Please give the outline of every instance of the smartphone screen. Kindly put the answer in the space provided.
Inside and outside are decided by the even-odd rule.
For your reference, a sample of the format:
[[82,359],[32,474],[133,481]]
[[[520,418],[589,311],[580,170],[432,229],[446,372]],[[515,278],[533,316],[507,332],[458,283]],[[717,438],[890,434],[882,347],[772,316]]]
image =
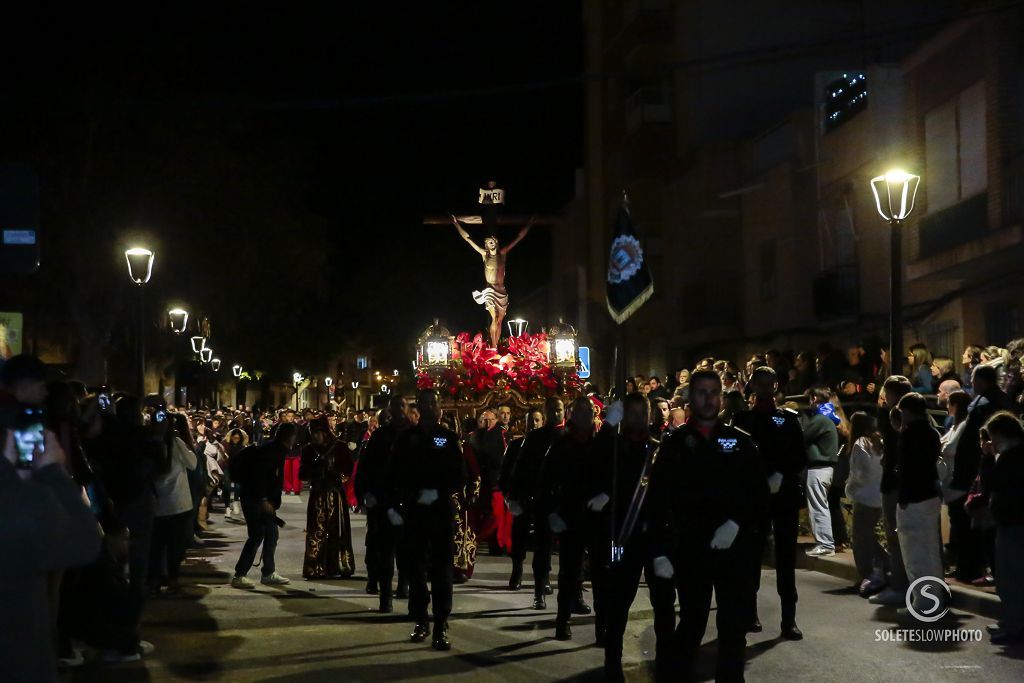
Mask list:
[[42,452],[44,445],[44,427],[41,422],[28,425],[21,429],[15,429],[13,432],[18,455],[17,467],[27,469],[32,467],[36,446]]

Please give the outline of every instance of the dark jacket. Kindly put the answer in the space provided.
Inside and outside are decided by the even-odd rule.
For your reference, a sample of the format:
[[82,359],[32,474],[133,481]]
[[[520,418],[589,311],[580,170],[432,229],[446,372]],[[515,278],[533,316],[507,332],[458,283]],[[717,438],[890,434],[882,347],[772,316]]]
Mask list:
[[318,448],[313,442],[303,447],[300,458],[300,479],[309,482],[313,491],[340,491],[344,485],[352,475],[354,467],[354,462],[351,454],[345,445],[332,438]]
[[[393,448],[395,466],[393,470],[397,481],[397,496],[400,503],[400,514],[412,525],[435,522],[449,524],[454,523],[452,501],[452,496],[462,494],[466,478],[465,467],[457,434],[439,424],[425,425],[421,423],[401,433],[395,441]],[[435,489],[438,493],[438,500],[429,506],[418,505],[419,493],[425,489]]]
[[732,424],[747,434],[755,443],[766,477],[776,472],[783,474],[783,481],[779,492],[773,496],[773,504],[786,504],[799,508],[804,504],[800,485],[803,470],[807,467],[807,452],[798,413],[791,409],[776,409],[771,410],[755,409],[742,411],[734,416]]
[[595,435],[577,435],[571,426],[554,441],[544,462],[540,477],[541,495],[541,514],[557,513],[565,523],[570,532],[578,533],[584,530],[586,504],[598,491],[596,471]]
[[371,435],[361,456],[355,478],[354,486],[357,497],[360,503],[369,492],[377,499],[377,510],[386,510],[399,504],[397,497],[397,483],[393,470],[393,446],[401,432],[410,427],[408,422],[401,423],[401,429],[392,421],[375,430]]
[[967,422],[957,444],[953,475],[950,487],[957,490],[968,491],[977,476],[981,460],[980,429],[989,418],[998,411],[1010,408],[1010,402],[1006,394],[997,388],[980,397],[976,397],[969,406]]
[[1019,445],[1000,454],[991,468],[992,476],[987,478],[990,506],[994,518],[998,525],[1010,525],[1017,526],[1024,525],[1024,445]]
[[523,439],[520,451],[511,473],[507,493],[509,499],[519,502],[525,510],[532,510],[542,492],[541,475],[546,457],[553,443],[564,431],[562,425],[546,425],[532,431]]
[[693,554],[711,552],[710,544],[716,530],[729,519],[739,525],[739,533],[731,549],[736,549],[757,538],[757,524],[768,512],[769,489],[766,474],[757,447],[744,431],[719,423],[707,437],[691,425],[685,425],[674,431],[663,440],[652,478],[651,503],[651,520],[654,538],[654,555],[680,556],[685,561],[690,561]]
[[481,487],[484,492],[489,492],[499,487],[502,464],[505,455],[506,447],[505,430],[498,426],[488,429],[480,428],[473,433],[466,443],[472,448],[481,476]]
[[899,432],[892,426],[891,419],[892,409],[887,406],[879,407],[877,421],[883,440],[883,453],[881,463],[883,470],[880,486],[880,490],[883,495],[896,493],[898,485],[898,478],[897,471],[899,459]]
[[940,436],[927,420],[916,420],[907,425],[905,429],[899,433],[898,444],[897,486],[898,502],[901,506],[925,501],[940,495],[938,482],[937,463],[941,451]]
[[47,572],[91,563],[98,555],[101,541],[94,513],[82,502],[80,490],[57,464],[34,471],[31,481],[23,481],[9,461],[0,456],[0,563],[0,623],[5,624],[4,636],[0,640],[0,662],[4,662],[1,677],[5,681],[31,683],[57,681],[57,676],[47,597]]
[[287,452],[284,447],[272,440],[261,445],[244,449],[233,457],[229,466],[232,481],[240,486],[239,497],[243,503],[257,503],[266,499],[276,509],[280,509],[283,484],[284,460]]
[[839,444],[837,428],[834,422],[824,415],[815,413],[802,420],[804,442],[807,447],[808,468],[830,467],[835,465],[838,459]]
[[[610,541],[613,533],[617,538],[621,530],[648,457],[658,450],[659,442],[645,433],[636,438],[612,432],[599,434],[597,438],[594,467],[596,491],[609,495],[611,500],[598,515],[597,529],[601,537]],[[633,539],[638,539],[647,532],[650,500],[645,498],[634,530]],[[613,506],[615,518],[613,523],[612,518]]]

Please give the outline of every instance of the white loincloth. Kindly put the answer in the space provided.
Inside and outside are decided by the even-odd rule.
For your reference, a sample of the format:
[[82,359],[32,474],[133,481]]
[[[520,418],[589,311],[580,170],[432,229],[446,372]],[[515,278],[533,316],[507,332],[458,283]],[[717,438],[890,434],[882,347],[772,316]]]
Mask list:
[[493,312],[497,311],[504,315],[508,307],[508,296],[507,292],[501,292],[492,287],[488,287],[481,291],[474,291],[472,295],[476,303],[483,305],[488,311]]

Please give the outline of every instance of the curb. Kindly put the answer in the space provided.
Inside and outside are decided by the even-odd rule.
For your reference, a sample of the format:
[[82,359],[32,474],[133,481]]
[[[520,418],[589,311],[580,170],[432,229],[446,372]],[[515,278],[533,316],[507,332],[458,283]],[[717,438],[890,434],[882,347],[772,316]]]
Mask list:
[[[1001,616],[1001,605],[998,596],[966,588],[962,586],[947,583],[952,593],[951,608],[995,620]],[[855,566],[846,562],[829,558],[811,558],[798,551],[796,568],[814,571],[852,582],[856,581],[859,577]]]

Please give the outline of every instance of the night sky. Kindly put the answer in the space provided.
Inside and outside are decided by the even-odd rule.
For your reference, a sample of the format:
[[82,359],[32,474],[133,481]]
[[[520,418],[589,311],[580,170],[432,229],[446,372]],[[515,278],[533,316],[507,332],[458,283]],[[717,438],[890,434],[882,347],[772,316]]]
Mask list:
[[[352,344],[373,344],[382,363],[407,366],[416,334],[437,314],[455,328],[484,327],[487,315],[469,296],[483,284],[479,259],[451,228],[420,225],[425,215],[475,211],[476,187],[493,178],[508,191],[508,213],[557,212],[573,195],[575,169],[582,165],[582,30],[579,3],[450,3],[419,8],[391,3],[273,12],[248,5],[175,7],[99,15],[97,6],[6,19],[0,123],[0,160],[27,163],[40,175],[43,266],[35,276],[0,276],[0,306],[27,313],[26,337],[37,320],[41,337],[75,338],[115,355],[127,350],[132,288],[125,273],[122,248],[141,239],[158,253],[155,274],[148,291],[151,319],[174,302],[209,315],[219,356],[274,372],[319,371],[324,360]],[[541,228],[513,252],[508,280],[514,301],[545,283],[550,263],[548,228]]]

